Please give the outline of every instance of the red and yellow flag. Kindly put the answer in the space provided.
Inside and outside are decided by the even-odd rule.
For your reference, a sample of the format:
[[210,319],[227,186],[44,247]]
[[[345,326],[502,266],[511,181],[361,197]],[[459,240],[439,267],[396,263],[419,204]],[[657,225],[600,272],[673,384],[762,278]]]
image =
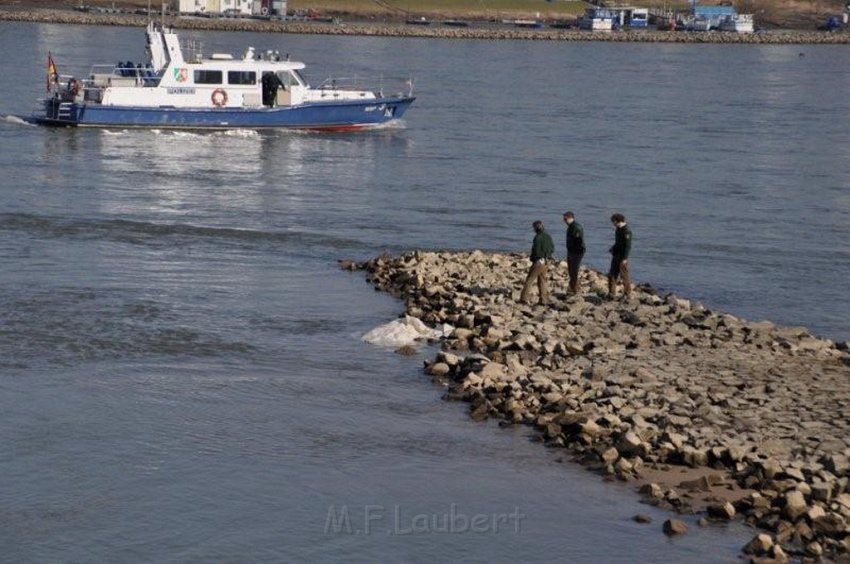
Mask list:
[[48,55],[47,72],[47,90],[50,91],[51,85],[59,80],[59,75],[58,70],[52,58],[52,54],[50,52]]

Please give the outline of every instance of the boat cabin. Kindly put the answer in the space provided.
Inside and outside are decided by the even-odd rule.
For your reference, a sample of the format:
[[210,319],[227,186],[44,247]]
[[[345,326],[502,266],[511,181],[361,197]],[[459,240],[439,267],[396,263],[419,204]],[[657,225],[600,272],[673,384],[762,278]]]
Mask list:
[[362,99],[375,98],[375,92],[357,89],[340,80],[329,81],[314,88],[310,86],[300,71],[305,68],[304,63],[282,59],[275,51],[257,52],[251,46],[240,59],[226,53],[215,53],[207,57],[196,52],[186,59],[174,33],[149,26],[147,33],[147,47],[150,60],[145,66],[128,62],[115,65],[96,65],[80,86],[74,78],[75,88],[66,88],[62,96],[71,101],[82,101],[104,105],[154,107],[269,108],[332,100]]

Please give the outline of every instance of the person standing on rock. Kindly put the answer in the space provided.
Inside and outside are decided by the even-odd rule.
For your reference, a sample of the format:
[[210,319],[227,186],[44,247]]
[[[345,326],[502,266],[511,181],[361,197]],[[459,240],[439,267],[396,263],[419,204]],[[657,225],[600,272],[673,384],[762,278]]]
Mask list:
[[580,265],[586,249],[585,246],[583,228],[579,223],[575,221],[575,216],[572,211],[568,211],[563,214],[563,219],[567,226],[566,236],[567,262],[569,279],[568,286],[568,293],[573,294],[578,294],[578,282]]
[[611,216],[611,221],[615,228],[615,244],[608,250],[612,255],[610,269],[608,275],[609,297],[614,298],[616,294],[616,283],[618,278],[622,280],[624,297],[629,298],[631,294],[631,289],[628,258],[631,250],[632,236],[631,229],[627,226],[624,215],[616,213]]
[[527,298],[532,286],[537,281],[539,305],[547,305],[549,300],[548,283],[548,264],[554,252],[554,244],[550,235],[546,232],[542,221],[538,220],[533,223],[533,228],[535,232],[530,257],[532,264],[527,276],[520,298],[521,302],[528,303]]

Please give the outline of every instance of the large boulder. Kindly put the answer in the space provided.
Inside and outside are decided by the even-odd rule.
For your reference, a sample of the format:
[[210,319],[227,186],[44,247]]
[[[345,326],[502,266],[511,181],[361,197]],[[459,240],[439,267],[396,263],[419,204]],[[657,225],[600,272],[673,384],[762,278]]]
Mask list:
[[636,433],[632,431],[628,431],[623,436],[617,445],[617,449],[623,456],[644,456],[648,450],[648,446],[644,443]]
[[797,490],[792,490],[794,491],[787,492],[784,497],[784,505],[782,511],[783,515],[792,522],[794,522],[801,516],[807,512],[808,508],[803,493]]
[[448,375],[451,369],[450,369],[449,365],[443,362],[437,362],[432,364],[427,368],[427,372],[431,375],[437,377],[442,377]]
[[743,549],[744,553],[759,556],[767,555],[773,546],[774,545],[773,540],[769,534],[762,533],[755,536]]
[[685,534],[688,530],[687,524],[680,520],[674,519],[667,519],[663,524],[663,530],[665,534],[669,536],[673,536]]
[[710,517],[721,520],[730,520],[736,515],[736,511],[733,505],[728,501],[726,502],[707,506],[707,511]]

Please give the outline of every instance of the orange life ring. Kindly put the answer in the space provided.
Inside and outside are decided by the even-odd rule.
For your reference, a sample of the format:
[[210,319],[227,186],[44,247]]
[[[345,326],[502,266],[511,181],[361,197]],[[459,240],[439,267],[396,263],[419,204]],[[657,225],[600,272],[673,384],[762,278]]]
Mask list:
[[220,88],[213,90],[211,96],[211,100],[213,104],[217,107],[222,107],[226,105],[228,98],[226,91]]

